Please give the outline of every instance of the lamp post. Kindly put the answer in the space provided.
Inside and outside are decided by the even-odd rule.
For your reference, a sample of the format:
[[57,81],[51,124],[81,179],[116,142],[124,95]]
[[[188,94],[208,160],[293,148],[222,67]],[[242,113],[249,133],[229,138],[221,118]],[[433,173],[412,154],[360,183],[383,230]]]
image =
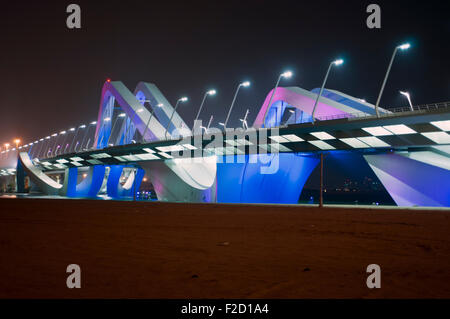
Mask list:
[[411,111],[415,110],[413,108],[413,107],[410,97],[410,96],[409,92],[400,91],[399,90],[400,94],[404,95],[407,99],[409,103]]
[[40,158],[41,156],[41,152],[45,151],[44,152],[42,155],[42,157],[45,157],[46,156],[45,149],[46,149],[45,146],[45,142],[47,142],[47,148],[49,144],[49,139],[52,137],[48,136],[47,136],[44,141],[42,148],[39,154],[38,155]]
[[410,48],[410,44],[409,43],[405,43],[396,47],[393,52],[388,68],[383,81],[382,86],[380,90],[379,95],[376,102],[375,107],[375,109],[377,117],[379,117],[379,113],[378,109],[379,103],[381,99],[382,94],[386,83],[395,57],[397,52],[399,49],[403,51],[408,49]]
[[[150,124],[150,121],[152,117],[154,114],[154,110],[153,107],[151,112],[146,126],[144,132],[142,136],[142,142],[143,142],[147,141],[145,140],[145,136]],[[162,103],[160,103],[156,105],[158,106],[156,107],[160,107],[160,108],[164,106]]]
[[272,92],[271,97],[269,101],[269,103],[267,107],[264,116],[264,120],[266,117],[268,112],[275,94],[276,91],[278,87],[281,80],[281,78],[286,78],[286,79],[291,77],[292,76],[292,72],[290,71],[286,71],[279,75],[279,76],[276,83],[275,87]]
[[195,126],[195,121],[197,121],[202,109],[208,95],[210,96],[214,96],[216,94],[216,90],[213,89],[206,92],[201,103],[198,111],[196,116],[194,120],[194,124]]
[[[81,143],[80,146],[81,144],[81,150],[83,150],[83,145],[86,138],[88,134],[90,126],[96,125],[97,123],[97,121],[92,121],[87,128]],[[76,145],[74,150],[76,151]]]
[[316,109],[319,99],[322,94],[324,88],[328,77],[330,72],[331,68],[333,65],[338,66],[344,63],[345,62],[341,59],[339,59],[332,62],[331,62],[329,66],[323,82],[318,95],[317,96],[313,109],[312,116],[312,121],[314,124],[315,120],[315,113]]
[[189,99],[187,97],[183,97],[178,99],[174,109],[168,122],[165,129],[165,137],[167,140],[167,135],[168,129],[171,123],[173,116],[177,109],[180,102],[185,102]]
[[226,130],[226,126],[228,122],[232,109],[236,100],[237,95],[241,87],[248,87],[250,86],[250,82],[249,81],[245,81],[245,82],[240,83],[237,88],[232,102],[229,109],[225,122],[223,124],[224,130]]
[[82,129],[86,128],[86,124],[85,126],[84,124],[77,127],[77,129],[75,133],[71,143],[71,148],[70,146],[69,151],[75,151],[76,146],[73,146],[77,136],[80,129]]
[[107,146],[109,146],[109,142],[113,133],[115,126],[119,118],[123,118],[127,115],[124,113],[120,113],[116,118],[114,122],[111,130],[110,135],[107,142]]

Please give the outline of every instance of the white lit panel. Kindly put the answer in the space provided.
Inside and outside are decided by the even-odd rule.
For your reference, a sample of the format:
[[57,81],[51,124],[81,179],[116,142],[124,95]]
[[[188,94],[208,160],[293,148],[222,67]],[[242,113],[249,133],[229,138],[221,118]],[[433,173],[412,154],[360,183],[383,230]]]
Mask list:
[[437,121],[429,122],[433,125],[444,131],[450,131],[450,120],[446,120],[444,121]]
[[253,145],[253,143],[245,139],[237,139],[236,141],[238,145]]
[[448,133],[444,132],[429,132],[425,133],[422,133],[422,135],[428,138],[434,142],[438,144],[450,144],[450,136]]
[[387,147],[391,146],[378,138],[373,136],[368,136],[370,137],[362,137],[358,138],[359,140],[368,145],[372,147]]
[[269,138],[274,141],[279,143],[288,142],[290,141],[285,138],[281,136],[270,136]]
[[159,152],[158,154],[168,159],[172,159],[174,157],[168,154],[163,152]]
[[339,140],[354,148],[366,148],[370,146],[366,144],[356,138],[343,138]]
[[390,131],[380,126],[376,126],[378,127],[370,127],[362,128],[362,130],[363,130],[374,136],[387,136],[392,135],[394,134]]
[[308,142],[315,146],[323,150],[330,150],[335,149],[334,147],[325,142],[321,140],[318,140],[314,141],[310,141]]
[[294,134],[289,134],[287,135],[282,135],[282,137],[286,139],[290,142],[300,142],[304,141],[303,139]]
[[144,154],[135,154],[136,157],[140,159],[145,161],[146,160],[155,160],[159,159],[159,157],[155,155],[147,153],[142,153]]
[[71,164],[78,167],[83,165],[78,162],[74,161],[69,163]]
[[398,135],[413,134],[418,133],[409,127],[403,124],[399,124],[401,125],[393,125],[383,126],[383,128],[384,128],[396,135]]
[[109,158],[112,156],[106,153],[97,153],[99,154],[94,154],[90,155],[91,157],[95,159]]
[[317,138],[321,140],[329,140],[334,139],[336,138],[331,135],[325,132],[313,132],[311,133],[310,134]]
[[190,144],[184,144],[182,145],[185,149],[190,150],[195,150],[198,148]]
[[147,153],[151,153],[151,154],[155,153],[155,151],[149,148],[144,148],[143,150],[147,152]]

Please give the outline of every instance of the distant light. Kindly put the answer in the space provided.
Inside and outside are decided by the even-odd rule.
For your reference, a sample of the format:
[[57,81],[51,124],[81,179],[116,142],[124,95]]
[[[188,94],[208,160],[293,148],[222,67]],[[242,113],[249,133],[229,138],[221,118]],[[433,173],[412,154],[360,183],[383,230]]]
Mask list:
[[109,117],[107,117],[103,119],[105,120],[103,121],[107,122],[111,120],[111,118]]
[[240,84],[245,87],[246,87],[250,86],[250,82],[248,81],[246,81]]
[[50,139],[52,137],[48,136],[44,139]]
[[41,142],[45,140],[42,138],[38,141],[42,141]]
[[287,71],[281,74],[284,78],[289,78],[294,74],[290,71]]
[[157,107],[162,107],[165,105],[163,103],[159,103],[158,105],[157,103]]
[[364,99],[360,99],[361,102],[366,103],[366,100]]
[[63,135],[66,134],[66,131],[61,131],[59,134]]
[[107,78],[109,79],[105,80],[109,83],[111,82],[111,79]]
[[188,101],[188,98],[187,97],[184,97],[180,98],[181,103],[182,102],[184,102]]
[[122,118],[126,116],[126,114],[124,113],[122,113],[117,116]]
[[224,126],[225,124],[221,122],[219,122],[219,125]]
[[73,131],[71,132],[75,131],[75,128],[70,128],[69,131]]
[[212,95],[211,96],[216,94],[216,90],[212,89],[213,90],[209,90],[207,93],[208,95]]
[[289,112],[293,114],[294,113],[296,112],[293,110],[289,110]]
[[410,48],[411,45],[408,43],[404,43],[406,44],[403,44],[399,46],[397,47],[402,50],[406,50]]
[[136,111],[139,113],[143,111],[144,110],[141,108]]
[[50,136],[55,137],[59,134],[55,133]]
[[5,143],[4,145],[7,149],[10,145],[9,143]]
[[83,126],[82,124],[79,128],[83,129],[87,126],[83,124]]
[[401,92],[399,93],[407,97],[408,99],[410,96],[409,92],[402,91],[398,91]]
[[340,65],[344,63],[344,60],[343,59],[340,59],[336,60],[333,62],[336,66]]

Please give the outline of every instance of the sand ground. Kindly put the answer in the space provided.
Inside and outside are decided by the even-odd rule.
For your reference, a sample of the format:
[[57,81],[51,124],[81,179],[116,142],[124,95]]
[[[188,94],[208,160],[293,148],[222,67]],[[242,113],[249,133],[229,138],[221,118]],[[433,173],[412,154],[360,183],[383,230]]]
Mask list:
[[[0,199],[0,298],[7,298],[293,298],[450,298],[450,211],[389,210],[284,206],[193,204],[34,199]],[[77,263],[81,268],[82,289],[67,289],[66,284],[66,266]],[[366,267],[370,264],[381,265],[381,289],[368,289],[366,285]]]

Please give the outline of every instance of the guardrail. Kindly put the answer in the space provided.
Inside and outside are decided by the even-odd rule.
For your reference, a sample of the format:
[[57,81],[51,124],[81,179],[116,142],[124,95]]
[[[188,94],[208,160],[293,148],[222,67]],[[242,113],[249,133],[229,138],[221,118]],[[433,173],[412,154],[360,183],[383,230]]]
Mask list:
[[[380,112],[380,118],[385,117],[398,116],[406,113],[417,112],[426,113],[427,111],[431,111],[443,109],[450,109],[450,102],[441,102],[439,103],[427,104],[415,106],[411,109],[411,107],[392,108],[384,109],[388,112]],[[358,112],[356,113],[349,113],[326,116],[315,117],[317,120],[322,121],[341,119],[345,118],[352,119],[367,118],[372,117],[376,117],[376,115],[364,113],[365,112]]]

